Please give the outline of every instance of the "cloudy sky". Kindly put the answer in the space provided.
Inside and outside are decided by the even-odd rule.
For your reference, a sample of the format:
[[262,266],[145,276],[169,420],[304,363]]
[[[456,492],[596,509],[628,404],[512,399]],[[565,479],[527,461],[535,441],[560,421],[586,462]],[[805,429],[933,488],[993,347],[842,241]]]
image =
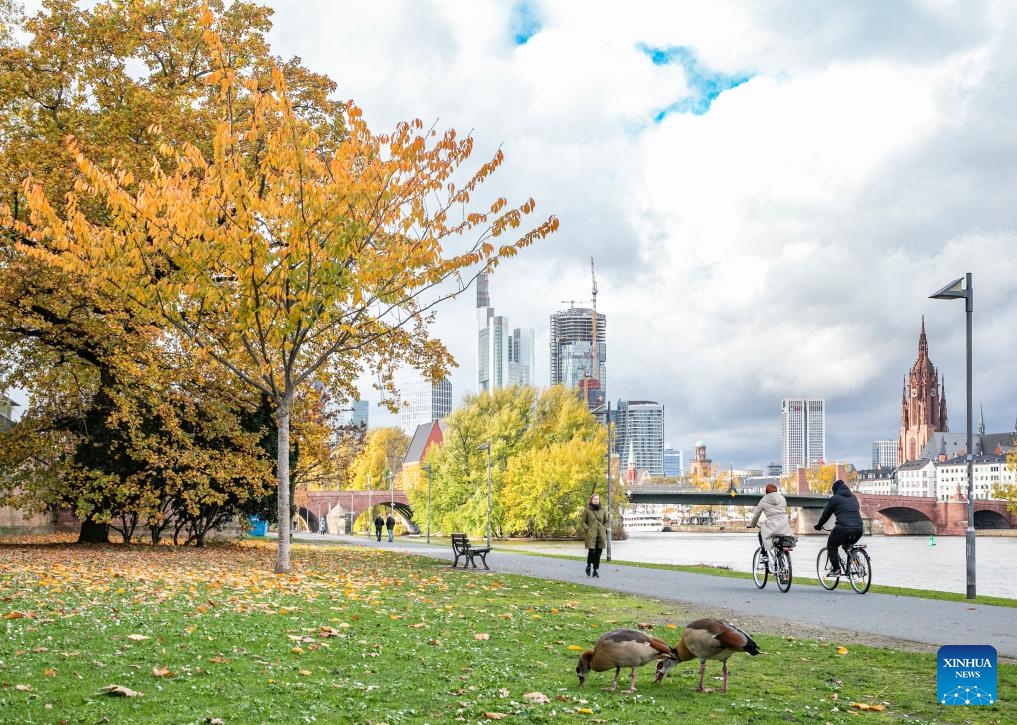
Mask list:
[[[539,212],[560,217],[561,230],[500,267],[491,281],[492,304],[514,324],[536,330],[538,383],[549,382],[548,321],[551,312],[591,296],[590,257],[596,258],[599,309],[607,315],[609,397],[658,400],[666,406],[666,441],[688,453],[699,438],[719,466],[758,467],[780,459],[779,404],[784,397],[819,397],[827,405],[827,458],[869,466],[872,440],[898,437],[902,384],[914,360],[924,314],[932,360],[944,376],[953,431],[964,432],[964,303],[929,300],[928,295],[966,271],[974,274],[974,400],[992,433],[1013,430],[1017,416],[1013,332],[1017,324],[1017,9],[1008,2],[722,2],[652,2],[444,0],[274,0],[273,49],[337,80],[340,97],[355,100],[376,132],[413,117],[475,135],[477,163],[502,148],[507,162],[487,185],[517,201],[534,196]],[[476,390],[475,315],[473,293],[447,304],[435,329],[461,364],[452,377],[456,396]],[[397,422],[372,405],[372,424]]]
[[[965,427],[964,303],[929,300],[927,296],[966,271],[974,274],[974,400],[991,432],[1013,430],[1017,414],[1013,332],[1017,325],[1017,10],[1006,2],[727,2],[403,1],[275,0],[273,48],[335,78],[341,97],[354,99],[376,131],[414,117],[475,135],[478,160],[502,147],[507,163],[489,183],[517,200],[533,195],[542,211],[560,216],[561,231],[500,267],[491,282],[492,304],[514,324],[536,330],[538,382],[548,384],[548,318],[565,300],[590,298],[590,257],[596,258],[599,309],[607,315],[609,397],[656,400],[666,405],[666,440],[688,453],[699,438],[718,465],[759,466],[779,459],[779,403],[784,397],[813,396],[827,401],[827,458],[868,466],[873,439],[898,437],[902,383],[917,354],[918,331],[924,314],[932,360],[944,375],[953,431]],[[452,378],[456,395],[476,390],[474,299],[471,293],[444,308],[437,329],[461,364]],[[373,423],[385,418],[372,406]]]

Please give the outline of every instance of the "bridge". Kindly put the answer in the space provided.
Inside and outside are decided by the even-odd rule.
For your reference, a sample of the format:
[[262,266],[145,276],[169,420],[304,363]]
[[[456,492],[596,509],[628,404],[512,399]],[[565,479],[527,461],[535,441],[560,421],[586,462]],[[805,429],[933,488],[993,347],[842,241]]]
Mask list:
[[[857,494],[863,518],[881,523],[885,534],[920,534],[963,535],[967,526],[967,502],[963,500],[940,501],[936,498],[867,494]],[[762,494],[727,493],[715,491],[696,491],[651,485],[633,487],[627,491],[629,501],[635,504],[641,503],[754,507],[761,500]],[[1006,502],[997,500],[974,500],[975,529],[1017,528],[1017,514],[1008,510]],[[783,494],[789,507],[801,509],[797,522],[798,534],[810,534],[828,500],[828,496],[815,494]]]
[[297,507],[298,527],[313,532],[318,532],[323,518],[325,522],[325,531],[329,533],[352,533],[354,523],[360,515],[380,506],[387,512],[390,504],[395,511],[395,515],[411,533],[419,533],[419,528],[413,520],[413,513],[404,490],[377,490],[351,490],[307,491],[305,500]]

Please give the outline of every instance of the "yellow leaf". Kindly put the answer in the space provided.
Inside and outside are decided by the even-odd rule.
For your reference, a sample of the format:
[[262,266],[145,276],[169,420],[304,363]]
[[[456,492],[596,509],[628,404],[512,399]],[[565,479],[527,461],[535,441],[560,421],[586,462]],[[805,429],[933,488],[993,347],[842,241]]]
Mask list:
[[312,673],[312,671],[305,669],[300,669],[299,668],[298,673],[303,676],[310,676]]
[[666,626],[666,628],[671,629],[677,629],[677,626],[673,623],[668,623]]
[[304,649],[298,646],[299,647],[293,647],[291,650],[292,653],[297,654],[302,654],[304,653]]
[[3,615],[3,619],[9,619],[7,620],[13,619],[24,618],[28,616],[28,615],[19,611],[12,611]]
[[48,668],[43,671],[43,675],[47,677],[54,677],[57,675],[57,671],[53,668]]
[[836,652],[841,655],[845,655],[850,651],[845,646],[838,646]]
[[568,649],[572,651],[583,651],[584,648],[580,646],[574,645],[570,645],[569,644]]
[[162,666],[157,666],[152,667],[152,674],[157,677],[166,677],[172,674],[168,667]]
[[589,708],[577,708],[576,711],[577,713],[590,715],[593,714],[593,710]]

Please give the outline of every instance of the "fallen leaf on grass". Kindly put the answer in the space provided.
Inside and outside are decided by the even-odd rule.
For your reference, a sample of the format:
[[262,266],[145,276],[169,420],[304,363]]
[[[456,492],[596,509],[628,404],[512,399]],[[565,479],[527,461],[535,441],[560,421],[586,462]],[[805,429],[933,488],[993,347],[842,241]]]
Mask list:
[[854,702],[850,702],[851,707],[855,708],[859,710],[867,711],[869,710],[882,712],[886,709],[884,705],[881,704],[871,705],[864,703]]
[[505,713],[495,712],[485,712],[484,714],[487,719],[494,720],[500,720],[509,716]]
[[157,666],[152,667],[152,674],[156,677],[165,677],[173,675],[167,666]]
[[677,629],[677,625],[676,625],[672,623],[668,623],[666,626],[666,628],[671,629]]
[[126,638],[135,641],[141,641],[149,639],[150,637],[140,634],[129,634]]
[[567,650],[576,651],[583,651],[583,647],[575,645],[569,645]]
[[836,652],[841,655],[845,655],[850,651],[844,646],[838,646]]
[[31,691],[35,688],[28,684],[16,684],[14,689],[21,691]]
[[576,711],[577,713],[590,715],[593,714],[593,710],[589,708],[577,708]]
[[550,698],[542,692],[534,691],[523,695],[523,698],[528,701],[537,704],[541,704],[550,702]]
[[410,625],[413,628],[418,629],[422,629],[427,627],[426,623],[419,622],[421,623],[417,623]]
[[124,697],[139,697],[145,694],[123,686],[112,684],[104,687],[100,688],[97,694]]
[[475,640],[485,641],[490,639],[490,635],[487,633],[475,633],[474,636]]
[[655,627],[652,623],[646,622],[640,622],[642,623],[638,623],[639,630],[640,629],[647,630],[651,630]]
[[225,725],[225,721],[221,718],[216,717],[214,718],[208,717],[203,721],[208,725]]
[[43,676],[50,677],[54,677],[57,675],[57,671],[53,668],[48,668],[42,671]]
[[24,613],[16,610],[10,612],[3,615],[3,619],[7,620],[23,618],[28,618],[31,616],[30,613]]
[[309,676],[313,674],[311,670],[303,669],[299,669],[297,673],[303,676]]

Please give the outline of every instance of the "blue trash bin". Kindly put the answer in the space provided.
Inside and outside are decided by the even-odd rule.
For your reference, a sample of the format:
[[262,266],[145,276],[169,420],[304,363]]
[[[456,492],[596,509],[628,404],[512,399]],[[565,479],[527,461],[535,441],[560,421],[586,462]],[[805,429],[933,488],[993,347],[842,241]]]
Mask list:
[[249,517],[249,522],[251,527],[248,532],[250,535],[257,536],[263,536],[267,535],[268,523],[258,517],[251,516],[253,517]]

